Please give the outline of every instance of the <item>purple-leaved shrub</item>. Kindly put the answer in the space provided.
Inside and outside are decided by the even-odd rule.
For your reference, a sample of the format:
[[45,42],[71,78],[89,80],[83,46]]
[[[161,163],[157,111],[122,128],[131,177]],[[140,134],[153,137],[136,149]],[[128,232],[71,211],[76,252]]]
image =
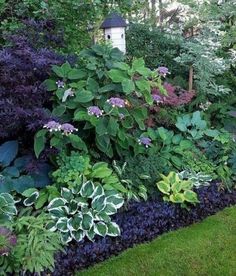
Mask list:
[[[40,44],[40,48],[35,48],[33,41],[35,37],[32,38],[33,31],[31,32],[22,31],[9,37],[8,47],[0,48],[0,140],[4,140],[12,138],[26,136],[30,137],[34,136],[30,135],[47,122],[50,116],[46,110],[46,108],[50,106],[50,95],[42,84],[43,81],[48,78],[50,71],[51,65],[56,64],[60,64],[66,61],[64,57],[47,48],[42,48],[42,44]],[[40,26],[42,30],[42,22]]]

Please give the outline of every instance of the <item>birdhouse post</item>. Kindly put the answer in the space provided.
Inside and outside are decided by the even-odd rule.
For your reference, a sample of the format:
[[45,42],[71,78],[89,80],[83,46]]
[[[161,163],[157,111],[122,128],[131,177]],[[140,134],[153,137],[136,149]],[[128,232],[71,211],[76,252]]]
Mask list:
[[125,21],[120,15],[116,13],[113,13],[109,15],[108,16],[104,21],[101,26],[101,30],[102,28],[104,31],[104,37],[106,41],[110,41],[111,42],[113,47],[115,48],[116,47],[124,53],[126,53],[126,44],[125,33],[125,29],[127,25]]

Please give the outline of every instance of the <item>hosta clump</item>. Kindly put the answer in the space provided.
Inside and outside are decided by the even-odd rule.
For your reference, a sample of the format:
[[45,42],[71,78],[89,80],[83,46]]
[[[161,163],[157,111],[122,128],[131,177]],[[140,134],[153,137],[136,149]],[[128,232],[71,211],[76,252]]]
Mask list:
[[188,203],[195,204],[199,202],[197,195],[193,190],[192,192],[193,185],[191,181],[187,180],[182,180],[177,173],[173,172],[170,172],[168,176],[161,175],[162,179],[161,181],[157,182],[157,186],[160,191],[164,194],[163,199],[165,201],[182,204],[181,205],[181,207],[187,207],[186,203]]
[[49,203],[48,210],[55,223],[49,226],[52,231],[59,231],[62,235],[62,240],[66,243],[70,242],[73,239],[80,242],[85,236],[92,241],[95,235],[106,236],[118,236],[120,232],[119,226],[114,222],[112,222],[110,216],[116,213],[119,208],[123,205],[124,201],[121,195],[114,191],[115,190],[105,191],[100,184],[96,183],[96,185],[91,181],[86,181],[76,189],[72,189],[62,188],[60,198],[56,198]]
[[191,181],[194,186],[194,187],[199,188],[202,186],[209,186],[211,181],[212,181],[212,177],[201,172],[195,173],[197,172],[185,170],[178,174],[179,176],[182,180],[187,180]]

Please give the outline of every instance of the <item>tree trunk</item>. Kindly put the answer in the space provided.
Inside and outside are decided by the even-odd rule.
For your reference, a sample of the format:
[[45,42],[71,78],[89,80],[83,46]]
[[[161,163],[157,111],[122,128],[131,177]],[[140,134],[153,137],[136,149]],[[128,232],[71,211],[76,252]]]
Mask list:
[[156,11],[156,0],[151,0],[151,23],[153,27],[156,27],[156,20],[157,22],[156,18],[157,20]]
[[159,0],[159,24],[161,31],[163,27],[163,1],[161,0]]

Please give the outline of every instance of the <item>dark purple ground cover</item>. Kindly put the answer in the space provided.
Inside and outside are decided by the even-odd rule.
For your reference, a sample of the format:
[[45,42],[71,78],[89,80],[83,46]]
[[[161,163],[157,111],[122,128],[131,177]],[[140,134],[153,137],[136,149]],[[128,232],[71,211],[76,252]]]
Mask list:
[[183,227],[199,221],[210,215],[214,214],[218,211],[228,206],[236,204],[236,191],[229,192],[225,190],[219,191],[219,186],[213,183],[211,186],[202,188],[197,191],[200,199],[201,203],[190,209],[189,211],[182,209],[177,205],[154,201],[150,201],[130,204],[127,209],[115,215],[114,219],[119,225],[121,229],[121,236],[115,238],[107,237],[103,238],[97,237],[94,243],[87,240],[77,243],[72,244],[65,249],[65,253],[59,253],[56,258],[55,270],[53,275],[73,275],[73,272],[83,269],[109,258],[113,255],[117,255],[122,251],[137,244],[150,241],[163,233]]

